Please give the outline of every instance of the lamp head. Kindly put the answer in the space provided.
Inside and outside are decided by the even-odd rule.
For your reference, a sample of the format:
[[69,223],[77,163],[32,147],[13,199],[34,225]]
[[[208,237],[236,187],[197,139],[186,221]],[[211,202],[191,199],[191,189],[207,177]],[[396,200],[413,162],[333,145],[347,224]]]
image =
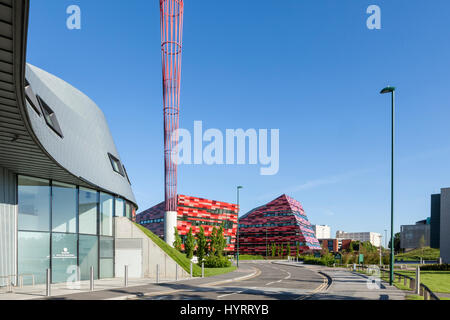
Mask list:
[[380,94],[384,94],[393,92],[397,89],[394,87],[389,86],[381,90]]
[[237,186],[237,189],[242,189],[244,187],[242,186]]

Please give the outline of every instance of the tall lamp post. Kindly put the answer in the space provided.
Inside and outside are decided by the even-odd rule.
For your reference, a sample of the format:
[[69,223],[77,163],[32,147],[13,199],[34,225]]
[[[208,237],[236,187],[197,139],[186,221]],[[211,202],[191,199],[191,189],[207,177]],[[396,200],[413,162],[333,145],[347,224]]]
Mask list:
[[244,187],[240,186],[237,186],[237,197],[238,215],[238,219],[237,236],[237,252],[236,256],[237,266],[239,269],[239,214],[240,210],[239,203],[239,191]]
[[391,285],[393,284],[394,268],[394,133],[395,125],[394,127],[395,121],[395,92],[396,88],[389,86],[381,90],[380,94],[391,93],[391,229],[390,262],[390,271],[389,284]]

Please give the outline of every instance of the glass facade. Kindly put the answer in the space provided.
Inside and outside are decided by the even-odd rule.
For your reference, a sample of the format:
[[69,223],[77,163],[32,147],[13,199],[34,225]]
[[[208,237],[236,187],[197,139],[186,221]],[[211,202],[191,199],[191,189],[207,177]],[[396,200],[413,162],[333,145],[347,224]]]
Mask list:
[[[18,275],[34,275],[37,283],[45,283],[46,277],[46,269],[51,268],[52,283],[66,282],[73,274],[74,267],[79,267],[80,273],[80,280],[90,280],[90,266],[94,267],[94,279],[114,277],[114,216],[127,216],[126,206],[131,213],[134,207],[129,203],[121,199],[108,194],[85,188],[54,181],[22,176],[18,176]],[[25,277],[25,284],[31,283],[31,277]]]

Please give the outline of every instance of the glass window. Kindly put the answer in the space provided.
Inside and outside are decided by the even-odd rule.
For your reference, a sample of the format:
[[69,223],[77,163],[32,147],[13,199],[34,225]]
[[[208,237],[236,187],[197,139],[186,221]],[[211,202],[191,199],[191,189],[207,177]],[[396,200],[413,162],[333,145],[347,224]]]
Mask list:
[[113,258],[114,256],[114,241],[112,237],[101,237],[100,240],[100,257],[103,258]]
[[116,198],[115,216],[119,217],[123,217],[124,215],[124,200],[119,198]]
[[112,258],[102,258],[100,261],[100,278],[104,279],[105,278],[112,278],[114,277],[113,260]]
[[94,279],[98,279],[98,236],[79,235],[79,256],[80,276],[80,280],[90,280],[90,266],[94,267]]
[[79,232],[85,234],[97,234],[97,207],[98,199],[96,191],[84,188],[80,188],[79,195]]
[[52,227],[54,232],[76,233],[77,224],[77,190],[75,186],[57,182],[53,182],[52,187]]
[[131,207],[130,203],[126,202],[125,207],[125,216],[129,219],[133,218],[132,217],[131,211]]
[[113,170],[123,176],[124,176],[124,172],[121,165],[120,160],[119,160],[111,154],[108,153]]
[[39,101],[44,117],[45,120],[48,126],[58,135],[62,138],[63,138],[62,130],[61,129],[57,118],[56,115],[52,109],[45,103],[40,96],[37,96],[37,100]]
[[100,216],[101,220],[100,229],[100,234],[102,235],[109,236],[113,236],[113,215],[114,207],[113,209],[114,200],[113,196],[107,194],[101,193],[100,194]]
[[52,282],[54,283],[65,282],[69,280],[77,266],[77,234],[52,233]]
[[[50,267],[50,233],[44,232],[18,232],[18,273],[22,275],[27,274],[27,275],[32,274],[35,276],[35,280],[37,284],[46,282],[46,269]],[[31,277],[24,277],[24,284],[31,284]]]
[[19,209],[18,226],[19,230],[38,231],[50,231],[50,190],[49,181],[46,180],[33,178],[29,177],[19,176],[18,181],[18,205]]
[[101,237],[100,240],[100,278],[110,278],[114,277],[113,271],[114,245],[114,239],[111,237]]

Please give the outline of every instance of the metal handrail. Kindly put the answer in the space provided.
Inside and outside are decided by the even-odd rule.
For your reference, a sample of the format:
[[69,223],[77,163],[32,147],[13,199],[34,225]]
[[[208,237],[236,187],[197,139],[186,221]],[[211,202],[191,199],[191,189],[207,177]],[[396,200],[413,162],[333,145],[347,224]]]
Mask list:
[[35,275],[33,274],[20,274],[19,276],[18,274],[19,286],[21,288],[23,288],[24,277],[31,277],[32,279],[32,285],[34,288],[35,284]]

